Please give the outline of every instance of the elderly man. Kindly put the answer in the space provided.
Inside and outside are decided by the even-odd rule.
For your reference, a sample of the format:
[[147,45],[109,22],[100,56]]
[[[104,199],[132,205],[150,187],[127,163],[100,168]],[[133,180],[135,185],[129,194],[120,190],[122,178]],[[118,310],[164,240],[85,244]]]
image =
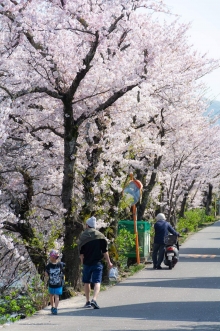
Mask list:
[[156,222],[154,225],[155,232],[153,248],[153,252],[152,256],[153,262],[153,268],[158,270],[162,269],[161,264],[163,260],[164,257],[165,239],[168,235],[170,231],[173,235],[179,236],[179,235],[166,220],[166,218],[164,214],[163,213],[159,213],[156,217]]

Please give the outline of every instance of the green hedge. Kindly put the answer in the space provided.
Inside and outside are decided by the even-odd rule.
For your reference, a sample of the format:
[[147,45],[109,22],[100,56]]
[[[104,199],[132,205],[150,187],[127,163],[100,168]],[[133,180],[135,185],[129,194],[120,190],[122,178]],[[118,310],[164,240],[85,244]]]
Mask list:
[[205,215],[205,210],[203,209],[191,209],[193,210],[186,211],[185,214],[184,218],[180,218],[177,223],[177,231],[180,232],[193,232],[197,231],[199,227],[200,227],[204,224],[214,222],[215,220],[215,216]]

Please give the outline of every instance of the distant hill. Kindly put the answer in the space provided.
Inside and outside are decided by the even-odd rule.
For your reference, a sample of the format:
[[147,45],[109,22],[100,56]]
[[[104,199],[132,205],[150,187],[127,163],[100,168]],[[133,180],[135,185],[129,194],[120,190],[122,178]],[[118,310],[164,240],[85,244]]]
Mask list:
[[205,116],[208,112],[209,114],[211,111],[211,117],[215,118],[213,117],[218,116],[219,118],[217,122],[220,126],[220,101],[213,101],[208,108],[206,113],[205,112]]

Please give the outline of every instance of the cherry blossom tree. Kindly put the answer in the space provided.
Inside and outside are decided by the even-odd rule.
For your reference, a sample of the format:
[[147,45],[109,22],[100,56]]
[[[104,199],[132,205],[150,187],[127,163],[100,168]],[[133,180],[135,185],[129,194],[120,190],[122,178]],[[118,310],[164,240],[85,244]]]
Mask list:
[[[49,247],[56,238],[58,247],[64,239],[63,257],[67,264],[66,273],[67,281],[76,288],[79,286],[80,272],[76,241],[83,228],[84,220],[94,212],[103,220],[114,222],[120,196],[128,172],[131,168],[144,184],[143,199],[139,207],[141,219],[151,198],[157,203],[159,195],[153,196],[159,173],[163,175],[161,182],[166,183],[165,177],[175,161],[173,152],[171,161],[166,157],[175,139],[176,128],[184,124],[184,117],[193,109],[194,93],[184,100],[192,89],[196,94],[200,88],[194,82],[215,68],[218,63],[198,55],[188,44],[185,35],[188,27],[174,22],[170,24],[160,24],[153,14],[158,11],[166,10],[161,1],[138,0],[91,1],[53,1],[39,0],[36,4],[33,0],[14,1],[6,0],[1,3],[0,11],[4,33],[1,40],[0,88],[2,105],[9,117],[2,125],[8,124],[3,138],[1,174],[4,199],[1,208],[14,213],[12,219],[5,218],[2,224],[4,230],[19,233],[34,264],[39,266],[38,272],[42,273]],[[180,135],[175,148],[179,150],[181,139]]]
[[[24,122],[27,116],[27,108],[31,117],[38,109],[38,120],[27,124],[26,129],[33,137],[33,133],[45,131],[63,137],[64,147],[62,190],[61,195],[63,207],[66,211],[65,216],[65,241],[64,257],[67,262],[67,278],[75,286],[78,278],[79,270],[77,265],[78,255],[77,249],[73,247],[73,242],[78,236],[82,230],[82,220],[78,220],[78,216],[74,211],[74,206],[72,202],[74,197],[75,161],[78,148],[77,141],[79,129],[83,122],[99,113],[104,111],[131,90],[147,79],[147,68],[154,60],[154,54],[150,52],[156,40],[152,38],[148,40],[142,32],[152,29],[153,24],[150,20],[146,20],[146,15],[137,14],[137,8],[142,7],[152,11],[164,9],[162,4],[154,1],[115,1],[114,6],[107,1],[88,1],[83,4],[77,2],[39,1],[37,5],[31,1],[22,1],[18,2],[8,0],[1,4],[2,23],[5,29],[3,47],[1,51],[3,59],[0,69],[5,73],[1,81],[1,90],[4,91],[3,98],[11,100],[10,105],[14,120]],[[62,115],[62,127],[54,127],[54,121]],[[54,115],[48,117],[49,112]],[[68,268],[74,264],[75,268]]]

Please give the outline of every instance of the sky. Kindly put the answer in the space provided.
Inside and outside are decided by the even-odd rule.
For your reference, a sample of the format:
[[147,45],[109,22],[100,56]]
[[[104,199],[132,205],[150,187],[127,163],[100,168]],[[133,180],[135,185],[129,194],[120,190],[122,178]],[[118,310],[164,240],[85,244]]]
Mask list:
[[[190,40],[191,42],[199,52],[203,54],[208,52],[208,57],[216,59],[220,59],[220,0],[164,0],[164,2],[172,12],[172,13],[180,15],[180,22],[187,23],[191,22],[191,28],[189,32]],[[206,84],[208,88],[206,96],[213,101],[220,101],[220,68],[203,78],[203,80]]]

